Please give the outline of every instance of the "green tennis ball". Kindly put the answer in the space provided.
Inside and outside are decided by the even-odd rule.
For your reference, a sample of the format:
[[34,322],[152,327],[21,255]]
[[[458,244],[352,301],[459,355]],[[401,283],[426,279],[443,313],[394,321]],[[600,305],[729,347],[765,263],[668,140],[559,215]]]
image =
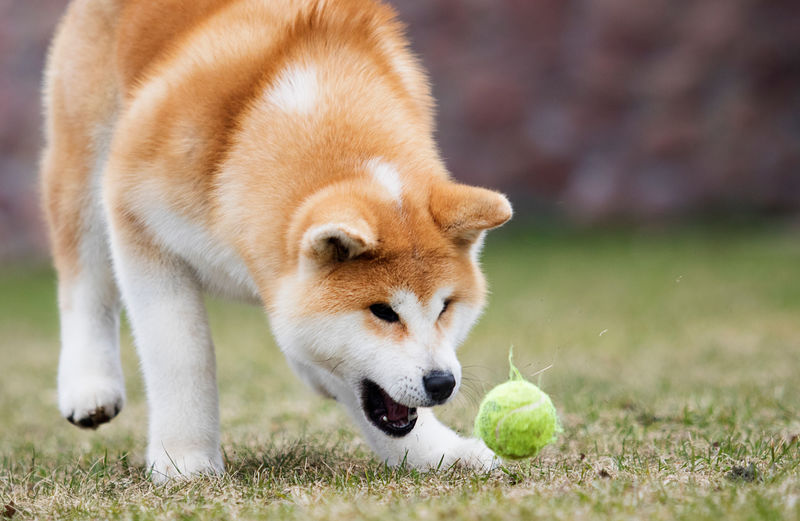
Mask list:
[[509,355],[510,373],[510,380],[493,388],[484,398],[475,421],[475,433],[498,455],[505,459],[521,459],[535,456],[546,445],[554,441],[561,429],[555,408],[549,396],[535,385],[525,380],[513,364],[511,351]]

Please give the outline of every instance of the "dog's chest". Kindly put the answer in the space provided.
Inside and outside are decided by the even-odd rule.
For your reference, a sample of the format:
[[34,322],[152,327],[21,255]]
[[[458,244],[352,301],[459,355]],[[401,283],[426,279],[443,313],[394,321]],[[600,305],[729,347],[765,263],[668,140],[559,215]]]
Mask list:
[[161,205],[153,204],[146,209],[146,219],[149,226],[163,248],[180,258],[192,268],[205,291],[219,296],[256,303],[260,302],[258,290],[244,262],[231,245],[214,236],[203,226]]

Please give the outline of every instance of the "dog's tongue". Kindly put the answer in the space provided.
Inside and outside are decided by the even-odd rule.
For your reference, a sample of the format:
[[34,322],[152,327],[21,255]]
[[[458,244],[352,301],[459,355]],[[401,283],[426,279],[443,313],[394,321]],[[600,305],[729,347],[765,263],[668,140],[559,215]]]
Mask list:
[[381,388],[381,392],[386,409],[386,416],[389,421],[393,422],[403,420],[407,420],[409,415],[409,408],[396,402],[385,392]]

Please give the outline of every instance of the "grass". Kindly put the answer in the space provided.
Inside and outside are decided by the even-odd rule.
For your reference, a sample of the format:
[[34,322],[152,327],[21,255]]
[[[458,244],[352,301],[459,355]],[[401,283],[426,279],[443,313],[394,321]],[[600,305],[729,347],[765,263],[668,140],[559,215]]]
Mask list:
[[509,464],[488,475],[452,468],[423,473],[404,468],[390,469],[376,461],[340,409],[306,390],[287,368],[258,309],[214,301],[208,303],[218,355],[226,476],[157,487],[148,482],[143,460],[147,416],[131,336],[125,331],[123,353],[129,402],[121,416],[95,432],[78,431],[58,416],[54,393],[58,335],[52,272],[44,268],[7,269],[0,277],[0,517],[51,519],[337,519],[356,518],[388,520],[429,519],[800,519],[800,242],[795,229],[689,230],[652,233],[572,233],[514,228],[496,234],[487,245],[484,266],[493,289],[488,310],[461,351],[466,377],[463,392],[438,413],[445,422],[467,434],[483,392],[506,377],[507,347],[513,343],[519,368],[528,376],[551,364],[536,380],[552,395],[566,428],[560,439],[534,460]]

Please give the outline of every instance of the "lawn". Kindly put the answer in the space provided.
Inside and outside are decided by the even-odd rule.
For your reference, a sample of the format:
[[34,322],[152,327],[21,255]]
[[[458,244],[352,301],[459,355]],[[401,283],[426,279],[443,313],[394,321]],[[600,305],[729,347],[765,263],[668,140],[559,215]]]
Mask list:
[[691,229],[650,232],[574,232],[516,227],[498,232],[488,241],[483,261],[492,290],[488,309],[460,352],[466,380],[461,394],[438,412],[444,421],[467,434],[483,393],[507,377],[507,350],[512,344],[520,370],[536,380],[553,398],[565,428],[561,438],[533,460],[509,464],[487,475],[451,468],[426,473],[386,467],[376,460],[336,404],[313,395],[292,375],[272,339],[261,310],[210,300],[210,315],[217,348],[226,475],[159,487],[150,484],[144,464],[146,409],[130,334],[124,331],[123,355],[129,400],[120,417],[94,432],[78,431],[59,416],[55,403],[55,372],[58,348],[53,273],[44,267],[7,268],[0,277],[0,517],[26,518],[207,519],[374,519],[384,521],[418,519],[727,519],[800,519],[800,242],[797,228]]

